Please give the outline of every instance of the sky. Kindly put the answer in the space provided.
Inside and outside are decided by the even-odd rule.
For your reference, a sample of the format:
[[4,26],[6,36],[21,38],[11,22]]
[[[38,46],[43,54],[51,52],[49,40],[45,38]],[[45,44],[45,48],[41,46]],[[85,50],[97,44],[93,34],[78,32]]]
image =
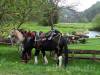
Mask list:
[[83,11],[87,9],[97,2],[100,1],[100,0],[62,0],[61,4],[59,5],[65,5],[63,6],[70,5],[75,5],[75,9],[78,11]]

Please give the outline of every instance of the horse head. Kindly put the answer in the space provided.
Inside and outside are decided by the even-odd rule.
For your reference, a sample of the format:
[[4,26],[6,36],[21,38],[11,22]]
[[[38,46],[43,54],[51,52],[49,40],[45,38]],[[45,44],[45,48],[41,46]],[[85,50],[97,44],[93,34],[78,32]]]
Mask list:
[[14,28],[14,29],[11,30],[8,37],[10,38],[12,45],[14,40],[16,42],[19,43],[20,43],[24,41],[24,37],[22,33],[18,30]]

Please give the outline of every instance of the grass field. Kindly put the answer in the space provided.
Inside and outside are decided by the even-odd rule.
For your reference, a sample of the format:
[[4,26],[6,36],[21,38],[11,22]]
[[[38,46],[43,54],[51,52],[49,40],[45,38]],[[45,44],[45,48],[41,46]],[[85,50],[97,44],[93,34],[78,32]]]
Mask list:
[[[60,68],[56,67],[55,62],[56,61],[53,61],[52,57],[49,57],[48,55],[49,63],[48,65],[43,65],[41,57],[41,56],[40,54],[39,60],[40,60],[38,65],[35,65],[33,64],[34,62],[33,56],[32,59],[28,64],[25,64],[21,63],[21,60],[18,52],[16,47],[6,46],[0,46],[0,75],[100,75],[100,63],[95,61],[89,60],[77,60],[69,61],[69,63],[67,67],[68,68]],[[33,52],[34,54],[34,50],[33,48]]]
[[71,49],[75,49],[86,50],[100,50],[100,38],[93,38],[91,39],[87,39],[87,40],[86,44],[82,44],[78,43],[79,44],[73,44],[69,45],[70,50]]
[[[58,23],[60,24],[56,24],[54,27],[54,28],[59,30],[64,33],[65,32],[69,32],[78,31],[82,31],[87,30],[92,28],[94,26],[90,23]],[[32,30],[35,31],[33,30],[38,31],[42,31],[46,32],[50,30],[50,27],[48,26],[43,27],[45,26],[41,26],[36,23],[32,23],[28,22],[30,23],[26,23],[21,26],[21,28],[32,31]]]
[[[92,23],[59,23],[55,25],[54,28],[59,30],[64,33],[67,32],[80,31],[87,31],[87,30],[92,28],[93,27]],[[49,26],[41,26],[36,23],[28,22],[23,24],[22,24],[20,28],[22,28],[26,30],[35,31],[42,31],[46,32],[50,30],[52,28]],[[9,25],[5,25],[1,27],[0,31],[5,32],[4,33],[4,36],[6,34],[7,35],[10,30],[15,27],[17,28],[16,24],[15,26],[11,24]],[[1,33],[2,32],[0,32],[0,33]]]
[[[49,64],[47,65],[45,65],[41,62],[43,62],[41,58],[42,58],[40,54],[39,60],[39,64],[37,65],[32,64],[34,63],[34,59],[32,56],[32,58],[28,64],[25,64],[21,63],[20,55],[19,54],[16,47],[8,46],[6,46],[0,45],[0,75],[100,75],[100,62],[89,60],[77,60],[69,61],[69,63],[67,67],[68,68],[60,68],[56,67],[55,62],[52,58],[52,57],[49,56],[47,52],[47,58],[48,56]],[[64,32],[81,31],[87,31],[87,30],[92,28],[94,26],[90,23],[76,23],[64,24],[60,23],[58,24],[57,24],[55,28],[60,30],[60,31],[64,33]],[[98,38],[99,39],[95,38],[97,39],[87,39],[87,43],[85,44],[74,44],[67,46],[71,49],[75,49],[96,50],[100,50],[100,39]],[[20,27],[26,29],[24,30],[37,31],[42,31],[46,32],[50,30],[50,27],[45,27],[37,25],[37,23],[26,23],[24,24]],[[10,26],[8,27],[7,28],[7,29],[4,27],[7,32],[9,32],[11,28],[12,28],[14,27]],[[34,48],[33,50],[33,55],[34,53]],[[7,34],[6,32],[5,34]]]

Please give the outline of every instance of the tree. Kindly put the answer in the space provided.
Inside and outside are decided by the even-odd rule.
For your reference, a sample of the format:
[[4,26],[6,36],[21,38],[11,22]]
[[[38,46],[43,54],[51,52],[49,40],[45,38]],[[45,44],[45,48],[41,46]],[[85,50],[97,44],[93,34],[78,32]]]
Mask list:
[[[1,20],[0,24],[1,22],[4,26],[4,22],[5,24],[7,20],[7,24],[10,24],[8,23],[12,24],[18,28],[25,22],[29,20],[34,17],[35,19],[43,25],[47,25],[51,26],[51,29],[53,29],[53,25],[58,22],[59,16],[58,17],[59,13],[59,9],[61,8],[59,5],[59,3],[62,3],[60,2],[64,3],[63,1],[65,0],[1,0],[0,5],[0,22]],[[5,18],[6,20],[3,19]]]
[[37,3],[35,2],[39,0],[34,1],[32,0],[1,0],[0,5],[0,24],[5,25],[6,21],[8,25],[8,23],[18,26],[16,27],[18,28],[25,22],[29,19],[31,15],[35,14],[37,11],[36,7],[40,7],[36,5],[38,4],[34,4]]
[[[2,0],[0,1],[0,35],[2,35],[5,34],[5,31],[10,30],[8,28],[6,29],[6,27],[4,27],[4,25],[9,25],[8,21],[11,19],[11,16],[9,15],[13,11],[11,9],[14,6],[12,5],[12,1],[11,0]],[[12,7],[11,6],[12,6]]]
[[12,24],[15,29],[15,27],[18,28],[26,21],[27,21],[27,20],[29,17],[31,13],[32,9],[32,5],[33,1],[31,0],[1,0],[0,5],[0,33],[3,34],[5,33],[3,32],[8,32],[10,25]]
[[94,29],[98,31],[100,31],[100,14],[98,14],[94,17],[93,22],[94,26],[95,25]]
[[40,8],[42,8],[41,12],[42,10],[41,17],[39,20],[39,23],[45,26],[51,26],[51,29],[53,29],[53,25],[57,23],[58,21],[58,16],[59,10],[58,3],[62,0],[45,0],[45,2],[44,0],[42,4],[45,4],[41,6],[43,7]]
[[[59,6],[59,3],[60,3],[60,5],[63,5],[65,1],[65,0],[45,0],[46,2],[44,2],[42,4],[44,3],[43,8],[42,9],[41,17],[39,21],[41,25],[41,24],[46,26],[47,25],[47,26],[51,26],[51,29],[53,29],[54,24],[58,23],[58,20],[59,20],[59,13],[60,11],[59,10],[62,9],[63,6]],[[66,8],[73,9],[74,8],[74,6],[76,6],[76,5],[70,5],[68,6],[66,5]],[[67,1],[67,0],[66,1]]]

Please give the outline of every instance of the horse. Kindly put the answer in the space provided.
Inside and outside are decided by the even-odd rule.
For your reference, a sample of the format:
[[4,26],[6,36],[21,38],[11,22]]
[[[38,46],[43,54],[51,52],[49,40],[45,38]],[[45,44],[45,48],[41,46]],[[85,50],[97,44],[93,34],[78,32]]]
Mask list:
[[[68,50],[67,41],[66,37],[62,36],[60,32],[56,31],[51,31],[47,33],[49,35],[46,36],[46,40],[42,41],[38,41],[40,42],[36,43],[40,45],[36,48],[35,53],[35,64],[39,63],[38,62],[37,56],[39,55],[39,51],[42,51],[43,55],[44,57],[45,55],[45,51],[50,50],[54,51],[57,56],[56,59],[57,57],[57,63],[59,66],[60,68],[62,66],[63,56],[63,52],[64,54],[64,66],[66,66],[68,62]],[[47,58],[45,56],[44,58],[46,65],[48,62]]]
[[14,29],[11,30],[9,34],[8,38],[10,38],[12,46],[14,43],[17,43],[18,47],[18,50],[19,52],[23,50],[23,46],[22,48],[23,44],[24,39],[25,40],[24,34],[23,36],[22,33],[18,30],[14,28]]
[[[35,37],[34,33],[35,35],[36,33],[34,30],[31,34],[31,32],[26,32],[21,29],[17,30],[19,29],[12,29],[10,33],[9,37],[11,40],[13,45],[13,41],[14,39],[20,48],[21,58],[23,63],[24,61],[26,64],[31,57],[31,52],[33,48],[36,48],[36,52],[37,51],[37,47],[35,46],[34,46],[36,42],[35,43],[36,40],[34,39],[38,37]],[[46,58],[46,56],[44,56],[44,61]],[[13,40],[12,41],[12,39],[13,39]],[[18,49],[19,49],[19,48],[18,47]],[[46,61],[45,60],[45,62],[46,62]]]
[[[18,29],[12,29],[9,35],[9,37],[11,39],[12,42],[11,42],[13,44],[13,40],[16,41],[17,44],[18,44],[19,47],[18,47],[18,49],[20,52],[21,53],[21,58],[23,63],[24,62],[27,63],[29,59],[31,58],[31,51],[32,51],[32,49],[35,47],[33,45],[34,45],[34,37],[35,37],[34,34],[35,32],[32,32],[32,34],[30,32],[27,32],[21,29],[18,30]],[[14,39],[12,40],[12,39]]]
[[[36,32],[33,32],[34,36],[25,35],[27,36],[26,38],[23,34],[23,33],[18,30],[12,30],[11,35],[11,37],[15,36],[23,45],[22,44],[23,48],[22,46],[23,49],[22,54],[22,59],[26,64],[31,57],[31,52],[33,48],[35,48],[35,52],[34,63],[37,64],[38,63],[38,59],[37,58],[39,54],[40,50],[42,52],[45,64],[49,63],[48,62],[45,52],[47,50],[54,50],[57,55],[57,60],[58,62],[57,63],[60,67],[62,64],[62,57],[63,59],[62,55],[64,52],[64,66],[65,64],[65,67],[68,62],[68,50],[67,43],[66,39],[62,36],[61,35],[61,34],[54,32],[56,33],[50,32],[49,33],[48,37],[47,35],[44,41],[43,39],[38,41],[38,39],[36,42],[36,37],[37,39],[36,34],[37,36]],[[19,35],[17,34],[20,34],[21,37],[20,38],[18,37]],[[31,33],[30,35],[32,35]]]

